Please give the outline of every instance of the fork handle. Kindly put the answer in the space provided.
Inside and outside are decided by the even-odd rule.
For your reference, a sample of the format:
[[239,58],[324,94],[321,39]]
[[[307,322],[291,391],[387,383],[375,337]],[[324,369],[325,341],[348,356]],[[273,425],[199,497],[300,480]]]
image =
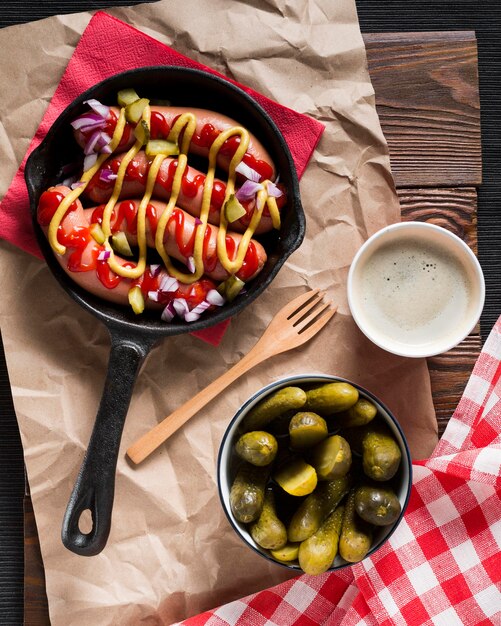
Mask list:
[[269,356],[264,349],[263,345],[260,340],[244,357],[227,371],[201,391],[165,418],[127,449],[127,455],[133,463],[138,464],[144,460],[202,408],[239,377],[264,360]]

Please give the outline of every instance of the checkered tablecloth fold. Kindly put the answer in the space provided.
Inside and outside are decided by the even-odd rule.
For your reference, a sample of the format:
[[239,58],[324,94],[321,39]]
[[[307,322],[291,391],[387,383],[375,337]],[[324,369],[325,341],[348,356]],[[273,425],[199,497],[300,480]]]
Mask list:
[[429,459],[414,464],[412,493],[404,518],[393,535],[373,556],[349,568],[315,577],[305,575],[184,621],[183,626],[495,626],[501,626],[501,358],[501,316],[489,335],[459,404],[434,452]]

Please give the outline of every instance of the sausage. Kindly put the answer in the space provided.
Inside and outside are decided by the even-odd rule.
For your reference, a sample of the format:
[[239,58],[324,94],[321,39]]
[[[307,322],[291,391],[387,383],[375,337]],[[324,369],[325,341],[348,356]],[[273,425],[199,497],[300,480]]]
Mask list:
[[[186,264],[188,259],[193,253],[194,240],[197,223],[195,218],[177,206],[173,211],[165,229],[164,243],[165,249],[168,255]],[[136,245],[137,219],[137,212],[140,200],[124,200],[116,205],[111,221],[111,232],[121,231],[125,232],[128,240],[132,245]],[[203,250],[204,272],[206,276],[216,281],[223,281],[228,278],[229,274],[219,262],[216,251],[218,226],[207,225],[205,234]],[[244,259],[242,267],[235,275],[243,281],[247,282],[256,276],[261,270],[267,258],[264,248],[258,241],[252,239]],[[154,241],[156,226],[166,207],[166,203],[150,199],[146,212],[146,230],[147,246],[155,248]],[[234,260],[242,235],[228,231],[226,238],[226,245],[229,259]],[[104,204],[93,208],[84,210],[85,220],[87,224],[96,223],[101,224],[104,208]]]
[[[141,197],[145,192],[148,174],[153,158],[147,156],[144,151],[139,151],[127,167],[119,198],[128,198]],[[177,201],[177,205],[196,217],[200,215],[203,193],[203,189],[206,175],[192,167],[187,166],[182,181],[181,188]],[[115,181],[101,174],[106,171],[116,174],[125,153],[123,153],[110,158],[93,177],[87,186],[84,194],[86,198],[97,204],[105,203],[112,195]],[[166,157],[161,166],[153,190],[153,197],[160,199],[169,200],[174,176],[177,165],[177,159]],[[208,220],[212,224],[220,224],[220,215],[226,194],[226,184],[220,180],[215,179],[214,183]],[[255,199],[240,202],[247,212],[245,216],[231,224],[231,229],[240,232],[244,232],[250,221],[255,205]],[[272,230],[273,224],[268,210],[265,206],[260,222],[254,233],[259,234]],[[277,199],[278,209],[285,205],[285,194]]]
[[[148,265],[145,272],[139,279],[128,279],[115,274],[104,260],[98,260],[98,255],[105,248],[96,242],[90,233],[90,221],[80,201],[75,200],[61,222],[58,233],[58,240],[67,247],[64,255],[55,255],[62,268],[79,286],[96,296],[121,305],[129,305],[128,294],[131,287],[139,286],[144,295],[146,308],[156,309],[163,308],[173,300],[179,298],[185,299],[190,311],[206,299],[207,293],[217,287],[213,281],[205,277],[191,284],[179,284],[175,291],[165,293],[160,291],[158,301],[153,301],[148,297],[148,293],[158,291],[163,278],[168,277],[168,272],[164,269],[157,273]],[[38,222],[46,235],[52,216],[62,200],[71,191],[67,186],[58,185],[47,190],[41,195],[37,214]],[[114,255],[120,265],[131,265],[130,261]]]
[[[167,139],[171,128],[181,114],[190,112],[194,114],[197,120],[196,129],[190,144],[190,152],[204,157],[208,156],[210,147],[216,138],[221,132],[240,125],[238,122],[222,114],[204,109],[184,107],[168,107],[151,105],[151,126],[150,131],[152,139]],[[267,150],[256,137],[250,134],[250,141],[248,149],[242,160],[250,167],[259,173],[262,180],[275,180],[276,172],[273,161]],[[218,165],[226,170],[239,142],[239,137],[229,139],[220,149],[217,161]],[[122,138],[117,151],[123,151],[132,146],[135,140],[133,132],[135,125],[127,122]],[[108,135],[112,136],[118,119],[119,111],[118,107],[111,107],[107,122],[106,131]],[[92,131],[84,133],[78,130],[74,134],[78,143],[83,147]]]

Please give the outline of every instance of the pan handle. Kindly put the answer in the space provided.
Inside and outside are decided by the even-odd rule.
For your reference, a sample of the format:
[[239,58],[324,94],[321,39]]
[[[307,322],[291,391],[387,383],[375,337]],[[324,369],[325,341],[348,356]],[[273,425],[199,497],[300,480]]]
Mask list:
[[[110,532],[116,468],[122,432],[132,395],[134,383],[140,367],[156,339],[144,338],[135,341],[122,335],[119,331],[113,330],[111,334],[111,348],[106,379],[102,396],[88,448],[64,516],[61,535],[63,544],[72,552],[85,556],[93,556],[101,552],[105,546]],[[79,527],[80,517],[85,510],[90,510],[92,521],[92,529],[86,533],[82,532]]]

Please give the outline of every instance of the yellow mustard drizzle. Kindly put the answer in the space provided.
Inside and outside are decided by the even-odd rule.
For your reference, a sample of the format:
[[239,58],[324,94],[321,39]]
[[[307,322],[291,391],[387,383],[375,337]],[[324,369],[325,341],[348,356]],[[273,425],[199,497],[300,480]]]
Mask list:
[[[251,220],[238,245],[235,259],[229,259],[226,246],[226,239],[228,223],[225,212],[225,204],[235,192],[236,169],[247,151],[250,141],[250,135],[244,127],[232,127],[220,133],[209,149],[208,159],[209,163],[203,189],[201,209],[199,218],[201,222],[196,228],[193,256],[194,272],[189,274],[179,271],[173,264],[164,247],[165,231],[181,190],[182,179],[188,165],[188,153],[191,141],[196,129],[197,118],[191,113],[184,113],[178,117],[169,134],[168,140],[179,144],[179,136],[183,133],[169,200],[158,222],[155,237],[155,246],[169,273],[182,283],[190,284],[198,280],[204,273],[203,246],[208,221],[218,153],[224,143],[233,136],[240,135],[240,142],[230,162],[224,203],[221,208],[219,229],[217,239],[217,255],[221,264],[229,274],[236,274],[242,266],[252,237],[261,219],[264,207],[268,207],[274,228],[280,228],[280,214],[275,198],[267,193],[267,180],[262,183],[256,195],[256,204]],[[156,155],[150,166],[145,191],[139,205],[137,215],[137,243],[139,250],[139,257],[135,267],[125,267],[118,263],[110,243],[112,214],[119,199],[128,165],[144,145],[139,138],[121,160],[112,194],[103,211],[102,228],[105,238],[103,245],[110,254],[107,262],[111,270],[120,276],[131,279],[138,278],[145,272],[147,253],[146,226],[146,210],[151,198],[158,174],[166,155]],[[110,154],[99,154],[96,163],[83,174],[80,180],[83,184],[70,192],[62,201],[50,222],[48,234],[50,244],[54,251],[62,255],[67,251],[57,240],[57,230],[69,207],[82,193],[94,175],[108,158]],[[112,153],[119,144],[125,128],[125,108],[122,107],[110,145]],[[150,128],[151,110],[149,104],[144,109],[142,118]]]
[[[49,225],[48,234],[48,240],[53,250],[60,255],[64,255],[66,251],[66,247],[60,244],[57,239],[58,228],[67,211],[71,205],[83,192],[91,179],[108,157],[108,154],[100,154],[97,159],[95,164],[82,174],[80,181],[83,184],[73,190],[64,198],[55,212]],[[122,109],[109,146],[112,152],[114,151],[119,144],[125,128],[125,113]]]

